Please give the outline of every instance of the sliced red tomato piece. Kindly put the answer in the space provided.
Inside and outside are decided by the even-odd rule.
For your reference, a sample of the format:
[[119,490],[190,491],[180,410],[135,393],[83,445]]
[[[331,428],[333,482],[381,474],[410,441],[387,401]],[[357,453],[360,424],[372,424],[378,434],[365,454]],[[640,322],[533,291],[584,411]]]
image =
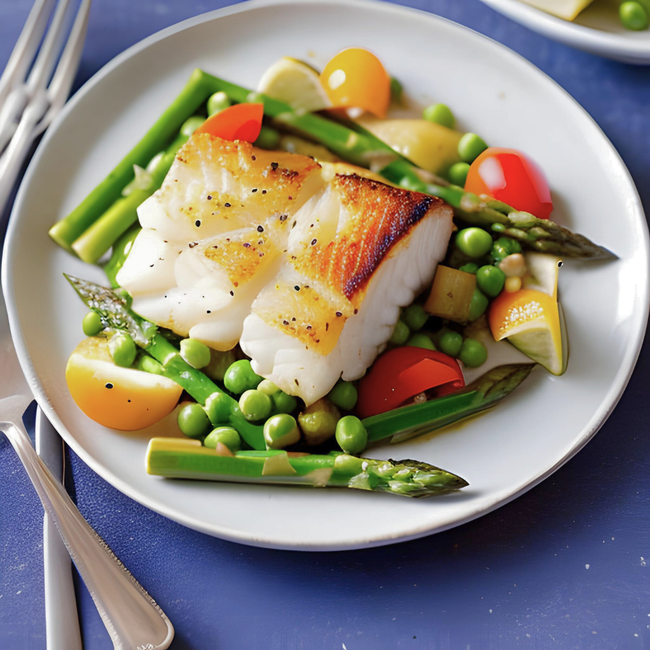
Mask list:
[[397,408],[417,394],[437,388],[438,395],[448,394],[464,387],[464,378],[457,360],[440,352],[409,346],[404,346],[389,351],[380,356],[359,383],[357,409],[358,417],[365,418]]
[[464,190],[478,195],[485,194],[503,202],[520,211],[526,211],[541,219],[548,219],[553,208],[549,185],[543,173],[534,161],[518,150],[494,147],[490,147],[477,157],[469,168]]
[[240,140],[254,143],[260,134],[265,106],[261,103],[244,103],[232,105],[208,118],[194,133],[207,133],[220,138],[231,141]]

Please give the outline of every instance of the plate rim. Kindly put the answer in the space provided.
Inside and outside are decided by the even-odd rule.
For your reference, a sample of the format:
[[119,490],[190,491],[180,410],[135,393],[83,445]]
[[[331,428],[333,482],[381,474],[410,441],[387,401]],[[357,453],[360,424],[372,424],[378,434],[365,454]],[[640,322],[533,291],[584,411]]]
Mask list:
[[207,525],[200,520],[161,504],[114,475],[88,454],[69,432],[58,416],[35,372],[18,317],[13,283],[8,279],[13,263],[13,242],[19,233],[18,219],[38,162],[67,114],[75,109],[78,102],[111,71],[150,46],[174,34],[202,23],[265,6],[293,5],[350,5],[409,16],[416,14],[423,20],[446,23],[447,27],[468,32],[506,53],[518,63],[527,67],[543,81],[550,84],[575,106],[600,135],[604,145],[619,165],[620,181],[628,186],[632,222],[640,232],[641,251],[649,272],[639,282],[644,306],[649,304],[650,239],[641,200],[631,175],[620,155],[595,121],[579,103],[555,81],[522,56],[500,43],[465,26],[426,11],[369,0],[250,0],[239,4],[204,13],[170,26],[136,43],[104,65],[77,91],[51,126],[39,146],[25,174],[11,213],[5,239],[1,273],[11,334],[21,366],[37,402],[65,441],[88,466],[114,487],[144,506],[189,528],[230,541],[267,548],[307,551],[335,551],[368,548],[416,539],[467,523],[508,503],[537,485],[562,466],[587,444],[605,422],[622,396],[634,369],[643,343],[648,316],[648,308],[633,316],[633,336],[605,398],[586,425],[554,465],[540,472],[513,489],[496,493],[488,504],[472,509],[463,516],[449,516],[434,526],[428,523],[395,534],[367,537],[359,536],[347,542],[313,543],[273,537],[265,538],[223,526]]
[[519,0],[481,0],[485,5],[528,28],[544,36],[570,46],[602,56],[619,60],[624,59],[639,64],[650,64],[650,38],[646,41],[630,38],[623,34],[612,33],[579,24],[560,18]]

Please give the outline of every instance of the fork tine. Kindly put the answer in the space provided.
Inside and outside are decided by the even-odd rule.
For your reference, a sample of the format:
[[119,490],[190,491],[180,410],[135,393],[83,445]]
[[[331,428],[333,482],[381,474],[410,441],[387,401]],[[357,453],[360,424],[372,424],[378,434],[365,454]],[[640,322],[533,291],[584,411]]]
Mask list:
[[0,108],[18,79],[23,81],[43,36],[50,15],[54,0],[37,0],[33,6],[3,73],[0,79]]
[[59,0],[51,22],[27,80],[27,86],[30,97],[40,89],[46,86],[63,47],[71,19],[68,10],[70,4],[69,0]]
[[48,88],[36,88],[27,106],[21,116],[14,134],[4,152],[0,152],[0,214],[3,209],[20,169],[20,165],[25,158],[34,139],[46,128],[65,102],[75,75],[83,47],[91,0],[82,0],[67,42]]
[[50,108],[39,125],[39,133],[47,127],[55,115],[66,101],[75,76],[77,72],[79,63],[83,48],[90,10],[91,0],[82,0],[73,26],[49,87],[48,92],[50,100]]

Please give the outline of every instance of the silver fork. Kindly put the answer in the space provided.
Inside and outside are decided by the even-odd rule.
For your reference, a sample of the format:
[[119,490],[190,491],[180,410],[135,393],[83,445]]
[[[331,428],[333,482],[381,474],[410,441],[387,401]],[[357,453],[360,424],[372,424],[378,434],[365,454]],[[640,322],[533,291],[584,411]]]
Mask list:
[[[0,80],[0,214],[2,212],[19,172],[33,142],[49,125],[66,101],[77,70],[83,46],[88,19],[90,0],[82,0],[75,15],[74,4],[67,0],[37,0],[30,13],[28,19]],[[47,30],[49,17],[52,22]]]
[[[55,524],[96,605],[116,650],[166,650],[174,637],[173,627],[164,613],[83,518],[63,487],[36,453],[22,422],[23,413],[32,400],[10,338],[3,296],[0,292],[0,430],[4,432],[23,464],[47,512]],[[81,0],[76,13],[69,0],[37,0],[0,80],[0,215],[3,210],[24,161],[34,141],[47,127],[65,103],[78,67],[87,25],[90,0]],[[71,650],[71,640],[57,646]],[[57,647],[48,639],[48,649]]]

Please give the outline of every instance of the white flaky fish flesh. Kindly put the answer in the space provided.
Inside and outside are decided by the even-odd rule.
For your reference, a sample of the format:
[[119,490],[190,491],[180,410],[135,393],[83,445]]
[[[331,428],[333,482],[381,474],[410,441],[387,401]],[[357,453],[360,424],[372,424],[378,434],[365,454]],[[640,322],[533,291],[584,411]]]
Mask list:
[[256,372],[309,404],[326,395],[340,377],[349,380],[360,378],[389,340],[400,313],[431,282],[437,263],[444,257],[453,226],[451,208],[437,198],[391,186],[367,177],[365,170],[316,162],[305,156],[257,149],[244,142],[228,142],[205,133],[193,136],[180,151],[161,189],[140,206],[138,213],[142,229],[117,279],[133,296],[133,309],[144,317],[183,336],[191,336],[218,350],[229,350],[239,342]]

